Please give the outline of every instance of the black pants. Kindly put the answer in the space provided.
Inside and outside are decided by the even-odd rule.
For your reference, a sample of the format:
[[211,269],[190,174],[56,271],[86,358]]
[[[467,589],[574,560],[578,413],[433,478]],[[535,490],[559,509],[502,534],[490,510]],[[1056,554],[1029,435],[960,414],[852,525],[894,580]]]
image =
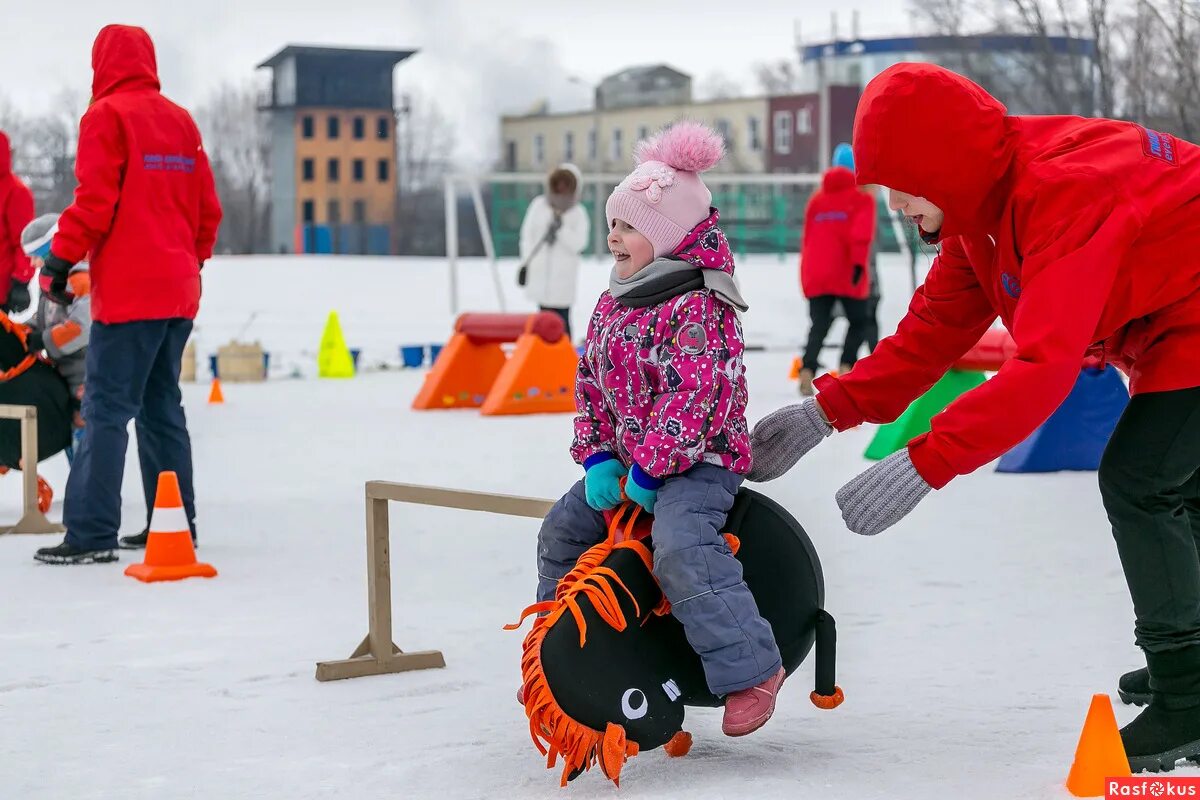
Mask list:
[[1136,643],[1146,651],[1154,680],[1153,656],[1200,644],[1200,387],[1135,396],[1123,414],[1107,446],[1099,470],[1100,488],[1134,606]]
[[569,340],[572,338],[569,308],[552,307],[544,306],[539,306],[539,311],[552,312],[560,316],[563,320],[566,334]]
[[841,301],[849,326],[844,344],[840,363],[852,366],[856,363],[859,350],[865,338],[867,322],[867,300],[827,295],[823,295],[809,299],[811,325],[807,345],[802,359],[804,368],[816,372],[819,368],[819,355],[833,321],[833,310],[835,303]]
[[866,323],[864,331],[864,339],[867,346],[867,350],[868,354],[874,351],[878,345],[879,338],[878,307],[880,301],[880,297],[869,297],[866,301]]

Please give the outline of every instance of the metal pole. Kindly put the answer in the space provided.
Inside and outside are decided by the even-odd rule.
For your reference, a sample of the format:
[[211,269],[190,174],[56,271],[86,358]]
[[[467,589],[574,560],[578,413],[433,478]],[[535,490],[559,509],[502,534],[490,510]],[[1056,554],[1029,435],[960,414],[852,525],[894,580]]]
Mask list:
[[499,275],[494,245],[484,206],[479,180],[473,178],[470,182],[470,189],[476,217],[487,259],[488,258],[500,311],[506,311],[506,305],[503,291]]
[[446,252],[449,269],[450,293],[450,307],[453,315],[458,314],[458,282],[457,278],[458,234],[457,215],[454,176],[448,175],[443,178],[444,189]]

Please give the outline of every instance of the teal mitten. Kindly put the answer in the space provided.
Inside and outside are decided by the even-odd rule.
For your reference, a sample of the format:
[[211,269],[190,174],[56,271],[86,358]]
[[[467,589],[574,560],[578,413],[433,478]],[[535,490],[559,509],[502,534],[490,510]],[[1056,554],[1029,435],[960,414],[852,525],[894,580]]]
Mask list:
[[626,476],[627,470],[621,462],[610,453],[605,452],[596,454],[584,461],[585,471],[585,492],[588,505],[595,510],[604,511],[618,506],[622,500],[621,479]]

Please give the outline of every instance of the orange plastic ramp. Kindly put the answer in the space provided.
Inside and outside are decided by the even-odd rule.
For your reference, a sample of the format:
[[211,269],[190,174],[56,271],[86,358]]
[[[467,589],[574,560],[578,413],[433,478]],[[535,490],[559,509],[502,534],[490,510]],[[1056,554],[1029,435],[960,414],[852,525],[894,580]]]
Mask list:
[[482,406],[506,363],[506,356],[498,343],[473,343],[466,333],[455,333],[439,355],[412,404],[413,410],[472,408]]
[[574,392],[576,372],[579,358],[569,339],[564,336],[551,345],[535,333],[526,333],[518,337],[515,350],[497,377],[481,408],[482,415],[497,415],[575,412]]

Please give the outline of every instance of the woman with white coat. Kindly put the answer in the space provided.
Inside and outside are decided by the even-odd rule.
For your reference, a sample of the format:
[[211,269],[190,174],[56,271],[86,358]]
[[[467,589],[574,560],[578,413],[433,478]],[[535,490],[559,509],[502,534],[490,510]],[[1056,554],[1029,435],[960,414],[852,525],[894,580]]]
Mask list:
[[589,233],[589,220],[586,210],[579,202],[582,175],[574,164],[562,164],[548,175],[545,193],[535,198],[528,207],[520,230],[520,253],[525,269],[524,285],[527,296],[543,310],[555,312],[563,318],[569,338],[571,334],[570,307],[575,299],[581,252],[587,244]]

